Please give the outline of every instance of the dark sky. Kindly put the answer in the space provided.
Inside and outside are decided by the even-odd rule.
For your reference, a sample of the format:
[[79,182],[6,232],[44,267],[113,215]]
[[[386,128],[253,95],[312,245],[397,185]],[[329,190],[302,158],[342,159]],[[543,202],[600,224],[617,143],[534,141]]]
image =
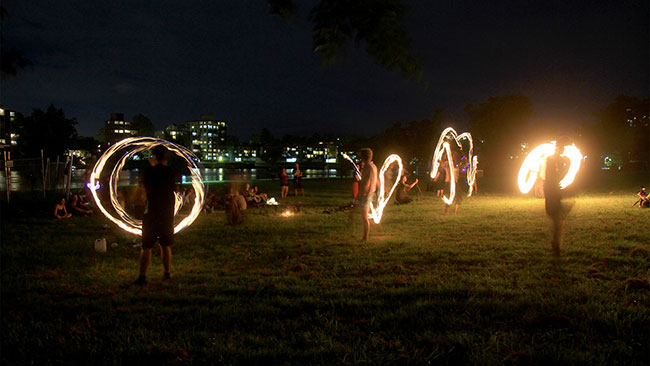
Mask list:
[[78,130],[81,135],[95,135],[111,112],[123,112],[128,119],[139,112],[150,117],[156,128],[210,114],[229,123],[229,133],[245,138],[267,126],[277,137],[287,133],[375,133],[396,122],[427,118],[435,108],[446,107],[452,121],[463,122],[465,104],[485,101],[489,96],[522,93],[532,100],[535,111],[534,121],[569,123],[593,120],[593,112],[605,107],[619,93],[648,97],[649,75],[649,48],[648,1],[407,1],[409,9],[407,27],[413,41],[412,53],[420,58],[424,68],[423,83],[419,84],[381,68],[362,50],[351,48],[341,63],[322,69],[319,56],[312,51],[311,26],[306,15],[315,1],[300,1],[302,16],[292,24],[270,15],[265,0],[209,1],[37,1],[2,0],[9,16],[4,25],[4,47],[17,46],[35,66],[2,82],[2,105],[30,114],[33,107],[45,109],[51,102],[79,121]]

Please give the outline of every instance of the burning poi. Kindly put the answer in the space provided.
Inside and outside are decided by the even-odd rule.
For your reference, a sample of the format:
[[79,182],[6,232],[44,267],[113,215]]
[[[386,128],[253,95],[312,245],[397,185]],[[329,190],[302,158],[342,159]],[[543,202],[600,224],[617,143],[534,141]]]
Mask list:
[[[377,202],[376,206],[370,203],[370,207],[369,218],[373,220],[376,224],[380,223],[383,211],[394,191],[401,179],[403,168],[402,159],[396,154],[392,154],[386,158],[379,173],[378,180]],[[385,182],[385,174],[388,169],[395,162],[398,166],[398,170],[397,177],[388,195],[386,195]]]
[[[455,142],[458,148],[462,150],[461,140],[465,139],[469,142],[468,163],[466,178],[469,186],[468,197],[472,195],[474,186],[478,161],[477,157],[473,155],[473,140],[470,132],[465,132],[459,135],[452,127],[447,127],[441,134],[437,145],[433,155],[432,166],[430,177],[435,178],[440,168],[440,163],[443,153],[446,153],[447,162],[452,173],[455,165],[449,142],[444,140],[449,136]],[[456,183],[454,174],[450,174],[450,182],[449,197],[443,195],[442,200],[449,205],[453,203],[456,192]]]
[[[105,216],[124,230],[136,235],[142,235],[142,220],[135,219],[127,213],[118,200],[117,189],[117,183],[119,175],[127,159],[140,152],[151,149],[158,145],[163,145],[178,156],[185,160],[191,173],[192,188],[195,194],[194,203],[189,215],[179,222],[174,228],[174,234],[191,225],[197,218],[203,207],[205,191],[200,170],[196,163],[198,159],[191,151],[184,147],[159,138],[145,137],[136,137],[122,140],[112,146],[99,158],[92,171],[89,184],[96,205]],[[118,216],[118,218],[110,214],[103,205],[98,196],[97,191],[101,187],[98,182],[105,165],[109,159],[117,152],[123,149],[128,149],[126,153],[119,159],[111,173],[108,186],[111,204]],[[183,200],[181,194],[175,193],[175,214],[180,210]]]
[[[524,160],[518,174],[518,185],[521,192],[525,194],[531,190],[542,170],[546,159],[554,154],[556,149],[556,140],[549,143],[545,143],[538,146],[533,149]],[[563,152],[560,156],[568,158],[570,162],[569,168],[565,176],[560,182],[560,189],[564,189],[570,185],[574,180],[580,168],[583,156],[578,148],[574,144],[563,146]]]
[[[377,204],[376,206],[370,203],[370,207],[369,218],[373,220],[376,224],[380,223],[383,211],[394,191],[401,179],[403,168],[403,164],[401,158],[396,154],[392,154],[386,158],[379,173],[378,179]],[[398,167],[398,176],[388,194],[386,196],[385,181],[385,174],[388,169],[393,163],[397,163]],[[361,180],[361,173],[357,164],[346,154],[342,152],[342,156],[349,161],[354,166],[355,174]]]

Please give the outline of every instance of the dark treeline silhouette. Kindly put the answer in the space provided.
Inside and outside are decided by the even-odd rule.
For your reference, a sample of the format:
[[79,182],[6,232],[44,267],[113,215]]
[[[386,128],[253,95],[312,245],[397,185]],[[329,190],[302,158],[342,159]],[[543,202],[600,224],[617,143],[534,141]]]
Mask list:
[[[395,153],[401,156],[405,164],[429,168],[434,147],[442,130],[449,126],[455,127],[459,133],[469,131],[473,135],[476,153],[479,157],[479,167],[489,175],[516,174],[517,168],[527,153],[538,144],[565,136],[571,139],[585,154],[589,155],[591,165],[600,167],[603,156],[610,156],[623,169],[648,169],[650,134],[648,124],[649,100],[620,94],[609,104],[594,114],[592,121],[562,124],[552,123],[531,123],[535,108],[528,98],[522,95],[493,96],[478,104],[470,104],[465,107],[466,118],[461,125],[450,119],[443,109],[437,109],[427,118],[413,120],[405,123],[395,123],[385,130],[373,136],[350,135],[344,136],[334,134],[305,136],[291,135],[275,137],[267,127],[244,143],[259,149],[261,159],[271,164],[281,160],[283,147],[313,145],[320,143],[336,143],[342,151],[354,151],[363,147],[371,147],[375,152],[375,160],[380,162],[390,154]],[[63,110],[51,105],[44,111],[35,108],[30,115],[25,117],[19,114],[12,130],[18,134],[19,142],[13,151],[19,157],[40,157],[40,149],[45,150],[45,156],[56,156],[64,153],[67,148],[93,150],[99,143],[96,139],[77,136],[75,119],[66,117]],[[133,117],[134,124],[141,130],[140,135],[151,136],[153,131],[151,119],[139,114]],[[227,142],[232,145],[240,144],[238,137],[229,136]]]

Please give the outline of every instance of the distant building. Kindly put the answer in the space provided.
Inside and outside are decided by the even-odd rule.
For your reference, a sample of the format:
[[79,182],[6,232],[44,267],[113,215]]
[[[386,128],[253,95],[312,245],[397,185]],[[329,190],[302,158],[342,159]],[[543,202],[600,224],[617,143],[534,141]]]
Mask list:
[[230,161],[235,162],[253,162],[257,161],[259,156],[258,152],[258,148],[254,146],[245,144],[247,145],[241,145],[232,147],[232,153]]
[[210,162],[223,161],[229,161],[230,157],[226,147],[226,141],[227,125],[225,121],[216,121],[212,115],[201,115],[199,121],[189,121],[186,123],[191,143],[191,150],[196,154],[200,156],[201,160]]
[[282,157],[284,162],[307,162],[330,163],[336,163],[338,160],[338,144],[334,142],[318,142],[318,143],[302,146],[303,145],[287,146],[283,147]]
[[161,138],[178,144],[186,147],[191,148],[191,142],[189,130],[185,124],[178,124],[172,123],[163,129],[165,130],[155,132],[155,137]]
[[0,145],[4,147],[17,144],[18,136],[15,132],[15,125],[17,114],[16,110],[5,109],[4,107],[0,107]]
[[105,121],[104,133],[104,137],[106,145],[109,146],[113,144],[126,138],[135,136],[139,133],[136,129],[132,128],[131,122],[125,121],[123,113],[111,113],[109,120]]

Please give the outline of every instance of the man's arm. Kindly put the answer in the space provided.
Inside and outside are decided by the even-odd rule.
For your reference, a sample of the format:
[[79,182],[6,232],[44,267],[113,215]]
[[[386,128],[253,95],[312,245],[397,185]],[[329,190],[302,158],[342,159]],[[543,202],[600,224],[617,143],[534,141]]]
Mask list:
[[407,187],[407,191],[411,189],[417,184],[418,184],[419,180],[418,181],[417,177],[413,183],[409,185],[410,184],[406,184]]

